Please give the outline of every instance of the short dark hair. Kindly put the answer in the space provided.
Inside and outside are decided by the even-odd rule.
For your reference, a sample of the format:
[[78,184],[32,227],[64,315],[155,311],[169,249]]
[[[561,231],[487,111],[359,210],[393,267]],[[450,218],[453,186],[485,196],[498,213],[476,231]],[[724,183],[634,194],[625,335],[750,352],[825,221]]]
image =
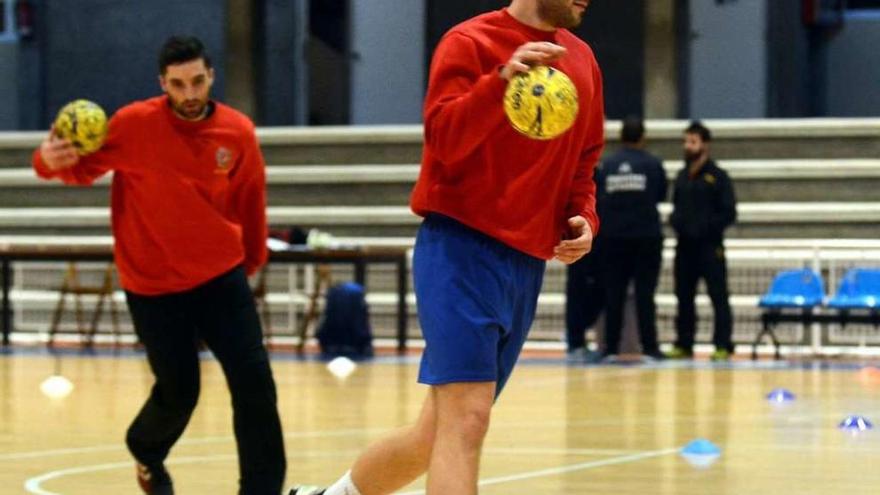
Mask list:
[[201,40],[194,36],[184,36],[176,35],[167,39],[160,50],[158,61],[159,69],[159,73],[164,75],[168,66],[199,59],[203,59],[206,67],[211,68],[211,61]]
[[637,143],[644,137],[645,131],[643,120],[639,117],[633,116],[629,116],[623,120],[623,123],[621,131],[621,139],[623,143],[628,143],[632,144]]
[[692,121],[685,131],[685,134],[694,134],[699,135],[703,142],[709,142],[712,140],[712,136],[711,131],[701,122],[697,120]]

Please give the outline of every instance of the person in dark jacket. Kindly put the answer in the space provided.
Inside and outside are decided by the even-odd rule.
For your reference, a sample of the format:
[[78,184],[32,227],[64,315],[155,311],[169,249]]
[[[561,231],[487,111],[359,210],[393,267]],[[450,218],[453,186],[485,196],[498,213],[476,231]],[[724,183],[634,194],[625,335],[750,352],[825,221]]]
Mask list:
[[666,198],[667,180],[661,160],[645,151],[645,128],[640,118],[629,118],[624,121],[621,134],[623,145],[621,149],[603,161],[596,173],[598,211],[603,223],[603,277],[606,294],[605,348],[603,352],[603,360],[610,361],[618,355],[626,296],[630,281],[634,281],[639,333],[643,355],[660,360],[665,356],[660,352],[657,341],[655,295],[661,265],[663,241],[657,205]]
[[597,362],[603,357],[600,353],[587,348],[586,332],[596,324],[605,309],[605,289],[602,280],[602,266],[604,262],[601,253],[601,234],[594,239],[591,252],[572,264],[567,265],[565,312],[567,352],[567,361],[573,363],[592,363]]
[[699,278],[704,278],[714,311],[714,330],[713,341],[715,348],[711,360],[728,360],[734,351],[732,340],[732,317],[729,299],[725,253],[723,242],[724,231],[736,221],[736,202],[733,186],[728,174],[710,158],[711,132],[702,123],[694,121],[685,131],[684,140],[685,165],[676,178],[673,194],[673,211],[669,220],[677,235],[674,272],[675,278],[675,291],[678,302],[676,325],[677,339],[674,347],[667,357],[684,358],[692,356],[696,326],[695,296]]

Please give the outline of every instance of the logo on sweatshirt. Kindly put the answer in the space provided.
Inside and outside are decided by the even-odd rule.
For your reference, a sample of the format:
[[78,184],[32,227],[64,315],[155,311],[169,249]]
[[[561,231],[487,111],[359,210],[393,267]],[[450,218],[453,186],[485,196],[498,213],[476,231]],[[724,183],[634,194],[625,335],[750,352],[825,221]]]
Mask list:
[[608,194],[613,194],[621,192],[644,192],[647,188],[647,175],[641,174],[633,173],[632,166],[629,162],[623,162],[618,168],[616,173],[611,173],[606,177],[605,184],[605,189]]
[[227,174],[231,165],[232,159],[232,155],[231,151],[224,147],[219,147],[217,150],[215,155],[217,167],[214,172],[217,174]]

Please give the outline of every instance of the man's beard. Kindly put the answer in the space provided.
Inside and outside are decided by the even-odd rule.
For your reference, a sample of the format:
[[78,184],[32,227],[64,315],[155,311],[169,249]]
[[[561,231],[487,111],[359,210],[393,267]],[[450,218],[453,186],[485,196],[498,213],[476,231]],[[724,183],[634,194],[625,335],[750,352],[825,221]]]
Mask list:
[[180,102],[169,97],[172,107],[177,114],[186,119],[191,120],[195,120],[203,117],[207,109],[208,101],[195,99],[187,100]]
[[538,5],[538,13],[542,20],[555,27],[562,28],[571,29],[579,26],[582,20],[582,16],[574,13],[570,5],[564,0],[539,0]]
[[689,164],[693,163],[700,159],[703,154],[702,150],[694,152],[685,150],[684,153],[684,158],[686,163]]

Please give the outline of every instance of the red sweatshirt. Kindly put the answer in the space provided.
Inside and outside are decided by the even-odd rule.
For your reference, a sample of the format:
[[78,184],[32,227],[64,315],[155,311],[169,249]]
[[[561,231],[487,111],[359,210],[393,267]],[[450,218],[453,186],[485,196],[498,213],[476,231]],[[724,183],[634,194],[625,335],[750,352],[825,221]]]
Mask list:
[[161,96],[130,104],[120,109],[110,121],[108,139],[98,152],[82,157],[79,164],[69,169],[54,172],[45,166],[37,149],[32,162],[36,173],[42,178],[59,178],[67,184],[87,185],[110,170],[114,171],[111,195],[115,258],[123,288],[139,294],[154,295],[185,291],[203,283],[243,263],[249,275],[266,261],[265,166],[251,120],[226,105],[216,103],[214,112],[204,120],[191,122],[178,118],[169,107],[166,96]]
[[[593,172],[604,145],[604,110],[600,69],[589,46],[566,29],[547,32],[523,25],[503,9],[473,18],[451,29],[443,38],[434,53],[424,111],[425,143],[420,174],[411,198],[411,208],[419,215],[435,212],[449,216],[532,256],[547,259],[553,257],[553,248],[568,232],[567,219],[578,214],[586,218],[595,234],[600,226],[595,207],[595,186]],[[499,67],[507,63],[516,48],[529,41],[550,41],[568,48],[568,55],[551,65],[567,74],[577,87],[580,107],[576,122],[565,134],[548,141],[533,140],[520,134],[509,124],[503,110],[503,97],[507,82],[499,77]]]

